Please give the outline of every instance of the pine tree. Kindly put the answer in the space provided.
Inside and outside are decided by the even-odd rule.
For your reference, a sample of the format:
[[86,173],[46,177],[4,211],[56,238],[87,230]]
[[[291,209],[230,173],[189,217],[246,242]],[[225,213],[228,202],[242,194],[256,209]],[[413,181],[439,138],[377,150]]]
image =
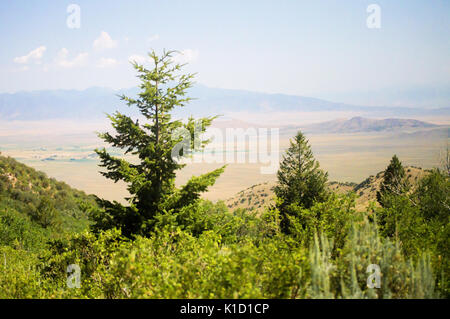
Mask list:
[[[98,200],[103,210],[94,214],[94,230],[103,230],[113,228],[121,228],[126,237],[135,234],[147,235],[153,230],[157,216],[175,214],[184,206],[189,205],[198,200],[200,193],[206,191],[209,186],[213,185],[223,171],[224,167],[198,177],[191,178],[188,183],[179,189],[175,187],[176,172],[185,166],[178,161],[187,155],[184,147],[174,158],[173,150],[180,143],[184,143],[183,136],[175,138],[173,133],[180,128],[185,128],[193,138],[195,123],[200,123],[201,132],[205,131],[215,117],[205,117],[196,121],[191,117],[187,123],[171,119],[171,113],[175,107],[184,107],[192,99],[186,96],[186,92],[192,85],[193,74],[178,74],[183,65],[173,63],[172,58],[174,51],[165,52],[159,57],[153,50],[149,55],[154,65],[150,70],[134,61],[133,65],[141,82],[140,87],[141,91],[136,98],[120,96],[121,100],[126,102],[128,106],[137,107],[146,121],[141,124],[138,119],[134,120],[128,116],[118,112],[108,116],[117,134],[102,133],[98,136],[114,147],[124,150],[124,154],[130,154],[136,157],[136,161],[130,162],[122,158],[110,155],[105,148],[96,150],[101,162],[100,166],[107,169],[101,174],[115,182],[122,181],[128,185],[127,189],[131,196],[127,199],[131,205],[127,206],[105,200]],[[189,146],[198,148],[204,146],[206,142],[199,143],[194,138]]]
[[325,200],[327,195],[326,186],[328,175],[320,169],[319,163],[315,160],[310,146],[305,136],[299,131],[292,141],[290,141],[290,146],[283,158],[283,160],[277,173],[278,182],[274,189],[275,194],[279,200],[277,205],[280,211],[282,218],[282,228],[286,228],[287,219],[285,215],[291,215],[291,211],[288,207],[293,204],[302,208],[309,208],[316,202],[320,202]]
[[401,163],[395,154],[392,158],[390,163],[384,172],[383,180],[381,184],[380,189],[377,193],[377,200],[382,207],[387,207],[389,204],[391,196],[395,196],[402,195],[406,193],[409,187],[407,180],[405,178],[405,171]]

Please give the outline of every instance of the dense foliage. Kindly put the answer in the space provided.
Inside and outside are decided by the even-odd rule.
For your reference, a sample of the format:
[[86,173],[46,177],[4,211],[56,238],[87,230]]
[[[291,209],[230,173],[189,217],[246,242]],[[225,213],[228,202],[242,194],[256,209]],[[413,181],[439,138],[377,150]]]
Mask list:
[[41,262],[38,257],[48,251],[47,243],[51,240],[59,240],[71,238],[74,234],[82,232],[88,229],[90,223],[88,218],[89,212],[96,208],[95,198],[72,188],[66,184],[47,177],[45,173],[37,171],[9,157],[0,156],[0,298],[41,298],[48,297],[48,291],[54,288],[53,283],[46,284],[41,273]]
[[[354,211],[354,195],[336,195],[325,203],[314,205],[309,213],[327,210],[325,221],[317,220],[317,224],[308,231],[300,229],[289,236],[280,231],[278,210],[270,210],[259,217],[241,211],[228,212],[222,203],[214,204],[207,202],[198,206],[203,217],[199,225],[191,225],[190,229],[183,230],[179,227],[164,227],[148,237],[137,236],[133,239],[124,238],[119,230],[109,230],[96,235],[88,231],[65,238],[55,239],[37,256],[17,247],[4,246],[0,252],[5,256],[5,266],[1,265],[2,297],[89,298],[432,298],[444,296],[439,286],[439,279],[432,265],[430,252],[416,252],[411,259],[402,249],[400,241],[381,236],[376,223],[368,218],[367,214]],[[371,264],[378,264],[383,274],[380,289],[367,287],[367,267]],[[81,265],[81,285],[79,289],[67,287],[67,267],[71,264]],[[334,218],[333,213],[342,209],[346,212]]]

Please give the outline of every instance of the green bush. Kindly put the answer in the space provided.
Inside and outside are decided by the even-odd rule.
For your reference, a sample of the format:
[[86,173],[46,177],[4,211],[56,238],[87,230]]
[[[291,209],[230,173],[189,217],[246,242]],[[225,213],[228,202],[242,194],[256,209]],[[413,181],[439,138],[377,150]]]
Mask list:
[[41,276],[38,267],[38,260],[35,254],[19,249],[7,246],[0,246],[0,299],[12,299],[35,298],[47,298],[49,291],[54,290],[50,283],[45,281]]
[[14,210],[7,208],[2,208],[0,205],[0,246],[10,246],[19,249],[32,250],[36,250],[43,247],[47,234],[44,230],[33,223],[26,217]]

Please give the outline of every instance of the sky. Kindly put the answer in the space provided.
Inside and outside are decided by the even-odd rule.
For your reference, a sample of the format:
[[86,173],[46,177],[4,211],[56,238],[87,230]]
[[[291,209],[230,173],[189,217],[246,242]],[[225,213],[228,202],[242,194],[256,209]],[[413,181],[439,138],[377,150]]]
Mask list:
[[138,83],[129,59],[146,62],[146,53],[152,49],[160,52],[164,49],[178,50],[184,54],[176,57],[177,61],[189,63],[185,71],[197,73],[196,81],[206,86],[318,97],[340,102],[365,105],[385,105],[437,107],[450,106],[450,0],[355,0],[273,1],[259,0],[195,1],[154,0],[105,1],[1,0],[0,8],[0,92],[10,92],[51,89],[84,89],[90,87],[128,88]]

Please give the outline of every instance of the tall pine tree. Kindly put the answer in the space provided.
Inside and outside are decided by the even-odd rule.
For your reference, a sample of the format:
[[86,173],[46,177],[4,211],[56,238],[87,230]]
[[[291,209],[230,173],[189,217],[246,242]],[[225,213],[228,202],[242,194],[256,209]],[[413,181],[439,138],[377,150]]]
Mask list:
[[290,142],[290,146],[284,156],[277,174],[278,182],[274,189],[274,191],[278,199],[277,205],[282,217],[282,228],[286,229],[288,220],[286,215],[291,215],[298,209],[290,209],[291,204],[301,208],[309,208],[316,202],[320,202],[325,200],[327,196],[326,185],[328,174],[320,169],[319,163],[315,160],[309,143],[303,133],[299,131],[295,137]]
[[[172,56],[174,51],[164,52],[160,57],[153,51],[149,55],[154,65],[150,70],[135,62],[133,65],[141,82],[140,87],[141,91],[135,99],[124,95],[119,97],[129,106],[138,108],[144,119],[142,123],[118,112],[108,116],[116,134],[102,133],[98,136],[112,146],[123,150],[125,154],[132,154],[137,159],[130,162],[120,157],[112,156],[105,148],[96,150],[101,162],[100,166],[107,169],[101,174],[115,182],[122,181],[127,184],[127,189],[131,196],[127,199],[130,206],[124,206],[115,201],[98,200],[103,209],[93,215],[95,231],[113,228],[121,228],[124,235],[129,236],[136,234],[149,235],[154,228],[156,220],[167,215],[174,215],[183,207],[194,203],[200,198],[200,193],[206,191],[209,186],[213,185],[223,171],[224,167],[191,179],[179,189],[175,187],[176,172],[184,166],[179,159],[190,155],[180,151],[174,158],[173,151],[182,142],[183,136],[174,139],[174,131],[184,127],[194,138],[195,120],[191,117],[187,123],[177,120],[172,120],[171,113],[175,107],[184,107],[191,99],[185,93],[192,85],[193,74],[178,74],[183,65],[173,63]],[[198,120],[201,132],[205,131],[215,117],[206,117]],[[199,142],[192,138],[191,147],[198,147]]]

